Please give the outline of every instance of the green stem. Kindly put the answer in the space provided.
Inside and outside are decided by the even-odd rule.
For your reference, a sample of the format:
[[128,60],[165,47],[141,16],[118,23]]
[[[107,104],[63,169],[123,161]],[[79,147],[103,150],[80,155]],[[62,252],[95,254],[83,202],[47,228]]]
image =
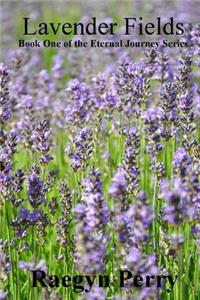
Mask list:
[[[155,208],[155,217],[153,223],[153,229],[154,245],[154,249],[158,255],[159,250],[158,239],[159,238],[158,235],[158,213],[157,196],[157,176],[158,175],[154,174],[153,192],[153,199],[152,199],[154,210]],[[155,160],[155,164],[156,166],[156,162]]]
[[14,284],[15,280],[14,281],[15,275],[14,268],[15,264],[13,256],[13,252],[11,248],[11,238],[10,225],[9,225],[10,223],[8,202],[7,202],[5,198],[4,209],[4,213],[6,222],[7,234],[9,243],[8,246],[10,259],[11,265],[11,288],[12,286],[11,291],[14,292],[15,290],[15,296],[17,293],[17,285],[18,283],[16,281],[16,285]]

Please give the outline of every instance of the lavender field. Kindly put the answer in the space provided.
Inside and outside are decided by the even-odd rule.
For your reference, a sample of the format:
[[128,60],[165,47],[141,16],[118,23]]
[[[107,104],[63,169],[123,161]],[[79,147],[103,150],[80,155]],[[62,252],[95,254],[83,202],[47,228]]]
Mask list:
[[[0,280],[0,300],[77,300],[187,300],[200,300],[200,90],[199,86],[200,62],[200,24],[186,25],[185,35],[181,38],[189,45],[184,48],[142,48],[132,49],[116,48],[96,49],[90,48],[84,49],[74,48],[44,49],[16,48],[17,35],[13,28],[20,9],[5,1],[1,13],[3,25],[0,72]],[[119,270],[128,270],[134,275],[143,276],[144,284],[139,287],[134,286],[132,277],[121,288],[118,283]],[[36,21],[50,13],[37,3],[27,4],[27,13],[31,12]],[[33,273],[36,269],[46,274],[46,288],[37,281],[37,287],[33,287]],[[71,18],[87,21],[91,13],[85,14],[80,10],[69,10]],[[184,10],[177,6],[177,18],[189,19],[195,12],[186,9],[186,0]],[[72,277],[67,288],[57,283],[54,274],[60,278],[66,275]],[[142,7],[136,5],[134,13],[138,15],[146,10],[152,16],[151,8],[142,1]],[[109,287],[99,285],[98,274],[110,277]],[[86,275],[96,279],[89,292]],[[102,19],[113,16],[106,5]],[[152,276],[150,287],[145,285],[145,276]],[[62,11],[61,1],[60,5],[54,4],[58,14]],[[171,287],[166,276],[171,276],[175,282]],[[165,18],[175,11],[173,4]],[[164,277],[158,288],[158,276]]]

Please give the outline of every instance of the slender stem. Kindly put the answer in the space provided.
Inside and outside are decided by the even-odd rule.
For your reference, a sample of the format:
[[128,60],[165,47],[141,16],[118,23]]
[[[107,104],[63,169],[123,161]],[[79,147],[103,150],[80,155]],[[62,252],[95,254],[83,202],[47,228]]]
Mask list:
[[[154,245],[154,249],[158,255],[159,248],[158,241],[158,211],[157,204],[158,206],[157,201],[157,176],[158,175],[154,174],[153,191],[153,196],[152,200],[153,206],[155,210],[155,217],[153,223],[153,229]],[[157,160],[155,158],[155,166]]]

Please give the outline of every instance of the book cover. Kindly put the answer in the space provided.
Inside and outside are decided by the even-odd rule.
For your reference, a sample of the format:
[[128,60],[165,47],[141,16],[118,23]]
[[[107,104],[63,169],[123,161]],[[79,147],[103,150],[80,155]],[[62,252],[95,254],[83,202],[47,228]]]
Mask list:
[[0,300],[110,300],[200,300],[200,90],[199,86],[200,62],[200,4],[198,0],[182,0],[164,1],[156,0],[60,1],[11,1],[1,0],[0,27],[0,126]]

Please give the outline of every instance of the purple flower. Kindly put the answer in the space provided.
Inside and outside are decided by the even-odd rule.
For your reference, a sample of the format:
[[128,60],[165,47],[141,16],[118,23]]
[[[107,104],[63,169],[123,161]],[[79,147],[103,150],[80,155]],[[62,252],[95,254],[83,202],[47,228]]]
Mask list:
[[189,155],[187,153],[185,149],[186,148],[178,148],[175,153],[174,156],[173,162],[174,170],[175,174],[180,176],[183,177],[187,176],[187,170],[190,165],[191,167],[192,161],[192,157]]
[[193,215],[193,208],[191,205],[189,196],[187,190],[183,184],[181,183],[181,179],[178,178],[174,180],[173,184],[173,188],[169,189],[169,184],[167,181],[163,181],[161,185],[161,197],[166,201],[165,204],[163,211],[164,215],[164,220],[165,220],[171,224],[176,225],[180,224],[183,220],[187,219],[191,219]]
[[41,217],[41,213],[40,210],[37,209],[32,212],[31,212],[27,209],[24,207],[22,207],[21,210],[20,217],[23,223],[26,222],[30,222],[32,224],[36,223]]
[[175,155],[174,156],[174,164],[180,165],[178,164],[180,164],[184,161],[187,160],[188,155],[187,154],[184,148],[178,148],[176,151]]
[[7,293],[3,292],[5,291],[0,290],[0,300],[6,300],[7,296]]
[[29,214],[28,219],[28,221],[29,219],[31,223],[35,223],[36,222],[40,219],[41,215],[41,212],[38,210],[34,210],[33,212]]
[[88,225],[97,230],[98,231],[104,230],[104,226],[108,223],[109,219],[109,211],[105,201],[103,197],[102,188],[102,182],[100,177],[100,173],[98,170],[92,169],[90,170],[89,176],[82,181],[83,192],[82,193],[81,201],[86,204],[86,217],[88,220]]
[[127,262],[129,266],[130,265],[137,263],[139,260],[140,262],[141,257],[142,257],[141,253],[138,248],[134,247],[131,247],[129,250],[127,258]]
[[27,209],[24,207],[22,207],[21,210],[21,219],[24,220],[28,219],[29,213],[28,209]]
[[179,106],[181,110],[187,112],[191,110],[193,101],[191,95],[186,95],[184,96],[179,98]]
[[195,243],[197,247],[197,250],[200,254],[200,226],[199,224],[195,224],[197,225],[193,226],[191,230],[195,240]]
[[54,78],[59,79],[60,79],[65,75],[64,62],[64,57],[61,56],[59,52],[55,57],[54,55],[52,69],[52,73],[54,77]]
[[8,241],[0,239],[0,278],[1,282],[3,282],[7,283],[8,281],[9,274],[11,269],[11,266],[8,253]]
[[25,178],[23,170],[19,169],[15,172],[13,182],[14,180],[14,191],[18,193],[21,191],[22,191],[23,187],[24,180]]
[[45,201],[45,191],[46,191],[44,183],[40,180],[39,175],[35,173],[32,173],[29,177],[28,182],[29,186],[28,191],[28,199],[31,205],[35,208],[36,208]]
[[69,189],[65,183],[63,181],[60,186],[61,204],[61,211],[62,215],[57,219],[56,226],[56,231],[58,236],[57,238],[57,242],[62,246],[70,243],[70,224],[72,219],[71,215],[72,209],[72,195]]
[[41,158],[41,164],[47,164],[54,158],[48,154],[44,154],[46,155],[42,155]]
[[4,64],[0,64],[0,123],[2,123],[2,124],[6,122],[10,119],[11,115],[11,109],[9,101],[9,97],[8,84],[8,71]]
[[151,156],[152,157],[154,157],[156,153],[157,154],[162,151],[163,148],[162,141],[163,132],[164,128],[162,123],[165,118],[164,115],[162,108],[158,108],[154,107],[156,108],[151,108],[147,109],[144,113],[145,129],[146,136],[148,144],[147,146],[147,150]]
[[43,271],[43,272],[47,273],[48,271],[45,261],[43,260],[44,259],[40,260],[38,264],[36,264],[32,261],[28,262],[24,261],[19,261],[19,268],[23,269],[24,270],[29,272],[33,270]]
[[122,195],[126,194],[127,190],[127,186],[126,173],[124,169],[125,168],[119,167],[116,173],[113,177],[111,186],[109,191],[111,195],[116,196]]
[[[123,107],[128,117],[134,112],[136,104],[139,106],[147,101],[147,99],[150,95],[149,90],[149,81],[148,74],[146,71],[146,66],[142,63],[137,64],[132,62],[127,55],[121,62],[121,63],[117,70],[115,77],[115,83],[118,95],[120,95]],[[129,109],[126,108],[129,107]]]
[[77,135],[71,140],[69,145],[66,147],[65,151],[72,160],[72,164],[71,162],[72,167],[75,171],[81,168],[82,169],[86,168],[89,158],[92,156],[93,152],[93,132],[91,128],[85,128],[81,129]]
[[31,137],[33,145],[33,149],[37,149],[41,154],[41,163],[43,164],[47,164],[53,159],[48,153],[52,144],[50,140],[49,142],[49,136],[50,138],[51,131],[49,128],[48,122],[46,121],[41,121],[33,130],[32,135]]
[[24,270],[29,271],[33,270],[34,264],[34,262],[31,262],[19,261],[19,268]]
[[137,194],[137,192],[139,184],[139,179],[140,171],[138,166],[137,161],[138,150],[140,146],[139,138],[139,134],[135,128],[130,128],[127,133],[127,137],[125,143],[125,148],[123,162],[123,166],[126,172],[127,188],[128,192],[131,194]]
[[76,247],[76,251],[74,256],[77,268],[87,273],[101,272],[104,270],[105,264],[106,246],[108,242],[108,237],[105,231],[105,227],[109,220],[109,211],[105,202],[103,198],[102,189],[102,184],[99,171],[94,169],[91,169],[89,176],[82,181],[83,191],[81,197],[81,204],[77,204],[75,208],[76,214],[76,232],[75,237]]
[[66,121],[80,126],[92,118],[92,112],[96,109],[97,103],[97,97],[98,99],[96,92],[92,90],[90,86],[85,83],[80,82],[78,79],[74,79],[69,82],[67,88],[68,98],[72,100],[68,103],[66,110]]
[[105,300],[106,298],[106,291],[102,288],[95,286],[94,286],[86,297],[84,294],[80,299],[83,300]]
[[75,210],[75,211],[77,218],[81,218],[84,214],[85,210],[85,204],[82,204],[80,203],[76,205]]
[[[75,250],[74,257],[76,268],[81,271],[87,273],[100,273],[104,271],[105,265],[106,245],[108,240],[107,240],[106,236],[102,235],[101,232],[95,234],[95,229],[94,229],[88,225],[88,220],[86,216],[86,210],[84,216],[82,215],[81,219],[77,219],[76,225],[75,240],[75,246],[76,244]],[[84,208],[86,209],[86,204]]]
[[95,87],[100,94],[103,94],[104,90],[105,92],[106,86],[107,81],[106,74],[102,73],[100,73],[98,74],[92,78],[92,82],[94,83]]

